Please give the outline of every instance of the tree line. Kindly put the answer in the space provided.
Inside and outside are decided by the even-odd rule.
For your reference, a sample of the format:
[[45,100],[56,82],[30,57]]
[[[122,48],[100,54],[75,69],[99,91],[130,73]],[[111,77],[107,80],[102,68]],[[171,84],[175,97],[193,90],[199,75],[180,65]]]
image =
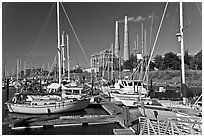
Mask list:
[[[168,53],[167,52],[164,56],[158,55],[156,55],[153,60],[153,61],[150,62],[150,70],[180,70],[181,68],[181,61],[180,56],[171,52]],[[200,70],[202,70],[202,50],[195,55],[194,56],[190,55],[189,54],[188,50],[186,50],[184,54],[184,59],[185,69]],[[131,55],[129,60],[125,61],[122,67],[123,69],[127,69],[132,70],[138,65],[139,61],[137,61],[137,56],[132,54]],[[149,57],[147,56],[145,56],[144,59],[146,58],[146,63]]]

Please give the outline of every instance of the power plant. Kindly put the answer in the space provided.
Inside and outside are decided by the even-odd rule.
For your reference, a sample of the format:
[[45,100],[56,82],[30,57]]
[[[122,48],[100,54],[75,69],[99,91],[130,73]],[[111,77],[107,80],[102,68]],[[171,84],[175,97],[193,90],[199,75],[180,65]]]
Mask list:
[[128,34],[128,19],[126,15],[125,17],[124,32],[124,61],[130,60],[129,59],[130,53],[129,41]]
[[[114,57],[116,61],[119,62],[119,60],[117,60],[121,57],[122,59],[121,51],[120,53],[120,48],[119,31],[119,22],[121,21],[116,21],[115,24],[115,38],[114,42],[115,46],[114,45],[115,50],[112,49],[112,51],[106,50],[102,51],[98,53],[93,53],[95,54],[91,55],[91,61],[90,59],[91,64],[91,68],[96,68],[101,67],[105,64],[104,63],[108,61],[109,63],[108,59],[109,61],[112,56],[113,53],[113,59]],[[129,17],[125,16],[124,27],[124,49],[123,60],[121,60],[121,64],[124,60],[125,61],[129,60],[130,54],[129,38],[128,29],[128,18]],[[115,52],[112,52],[113,51]]]

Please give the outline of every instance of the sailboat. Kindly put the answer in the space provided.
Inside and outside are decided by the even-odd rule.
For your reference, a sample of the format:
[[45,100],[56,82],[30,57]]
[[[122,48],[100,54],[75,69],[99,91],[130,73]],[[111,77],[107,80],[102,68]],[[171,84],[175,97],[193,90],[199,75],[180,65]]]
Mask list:
[[90,98],[85,98],[87,97],[81,98],[69,98],[69,96],[66,96],[66,95],[62,89],[61,78],[61,70],[60,72],[61,65],[60,60],[61,62],[60,48],[60,36],[59,17],[59,3],[57,3],[57,17],[58,37],[58,62],[59,68],[58,66],[59,72],[59,90],[61,90],[61,95],[47,95],[43,96],[39,95],[29,95],[18,93],[15,94],[13,98],[11,98],[8,102],[4,103],[7,105],[9,112],[19,113],[30,114],[48,114],[57,113],[68,112],[72,111],[81,110],[85,109],[88,105],[90,101]]
[[[193,116],[193,117],[197,117],[198,114],[195,109],[194,111],[192,108],[186,106],[186,97],[184,97],[183,100],[183,105],[173,105],[173,104],[171,101],[171,106],[164,106],[161,104],[163,106],[147,105],[146,105],[143,103],[139,105],[137,105],[141,113],[146,116],[150,118],[152,118],[152,117],[156,119],[156,117],[168,118],[173,118],[184,117],[189,118]],[[176,35],[179,37],[179,41],[181,45],[181,60],[182,78],[182,84],[185,84],[184,64],[184,55],[183,30],[183,11],[182,2],[180,2],[180,33]],[[179,111],[182,110],[182,112]],[[167,8],[167,5],[166,6]],[[156,116],[155,115],[156,113]]]

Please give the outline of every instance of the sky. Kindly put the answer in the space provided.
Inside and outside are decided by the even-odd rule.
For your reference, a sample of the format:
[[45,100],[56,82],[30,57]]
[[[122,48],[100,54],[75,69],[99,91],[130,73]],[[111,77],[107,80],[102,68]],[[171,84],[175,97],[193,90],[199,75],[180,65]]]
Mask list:
[[[62,2],[64,7],[79,40],[89,61],[92,54],[110,48],[111,44],[114,43],[115,21],[120,21],[119,26],[120,49],[121,48],[123,54],[123,43],[124,19],[127,15],[129,19],[128,23],[130,52],[134,54],[134,41],[137,35],[139,36],[139,45],[141,42],[141,24],[144,23],[144,29],[146,30],[147,50],[149,52],[153,44],[164,9],[166,2]],[[52,2],[2,2],[2,64],[5,57],[6,60],[6,70],[11,72],[17,63],[17,59],[20,59],[22,63],[22,68],[25,61],[26,61],[27,67],[42,67],[44,64],[44,67],[51,66],[57,53],[57,37],[56,14],[56,3]],[[159,35],[154,52],[154,55],[164,55],[165,53],[172,52],[176,54],[180,53],[180,46],[176,36],[179,31],[179,2],[169,2],[163,23]],[[188,50],[190,55],[196,55],[202,48],[202,6],[201,2],[184,2],[184,26],[188,26],[184,30],[184,44],[185,50]],[[71,62],[71,68],[79,64],[81,67],[88,68],[90,64],[87,61],[74,34],[63,10],[60,6],[60,29],[69,35],[69,39]],[[150,47],[150,30],[152,26],[151,45]],[[152,16],[154,12],[153,25],[152,24]]]

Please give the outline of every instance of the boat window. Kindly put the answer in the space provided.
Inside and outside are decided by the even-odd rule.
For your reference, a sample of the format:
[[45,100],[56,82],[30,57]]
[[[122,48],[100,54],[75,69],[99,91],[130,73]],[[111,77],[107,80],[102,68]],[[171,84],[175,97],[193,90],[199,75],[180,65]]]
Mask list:
[[79,90],[73,90],[73,94],[79,94]]
[[51,102],[50,104],[49,102],[49,105],[56,104],[55,102]]
[[132,86],[132,82],[128,82],[128,86]]
[[124,82],[122,81],[123,86],[124,84]]
[[71,95],[71,92],[67,92],[64,94],[68,95]]
[[81,90],[81,94],[85,94],[87,92],[85,90]]
[[134,81],[134,85],[137,86],[141,86],[141,83],[139,82]]
[[120,84],[119,83],[120,88],[124,88],[124,86]]
[[68,93],[72,93],[72,90],[65,90],[67,94]]
[[44,103],[44,105],[47,105],[47,103]]
[[122,81],[122,84],[126,86],[127,86],[127,85],[126,81]]

